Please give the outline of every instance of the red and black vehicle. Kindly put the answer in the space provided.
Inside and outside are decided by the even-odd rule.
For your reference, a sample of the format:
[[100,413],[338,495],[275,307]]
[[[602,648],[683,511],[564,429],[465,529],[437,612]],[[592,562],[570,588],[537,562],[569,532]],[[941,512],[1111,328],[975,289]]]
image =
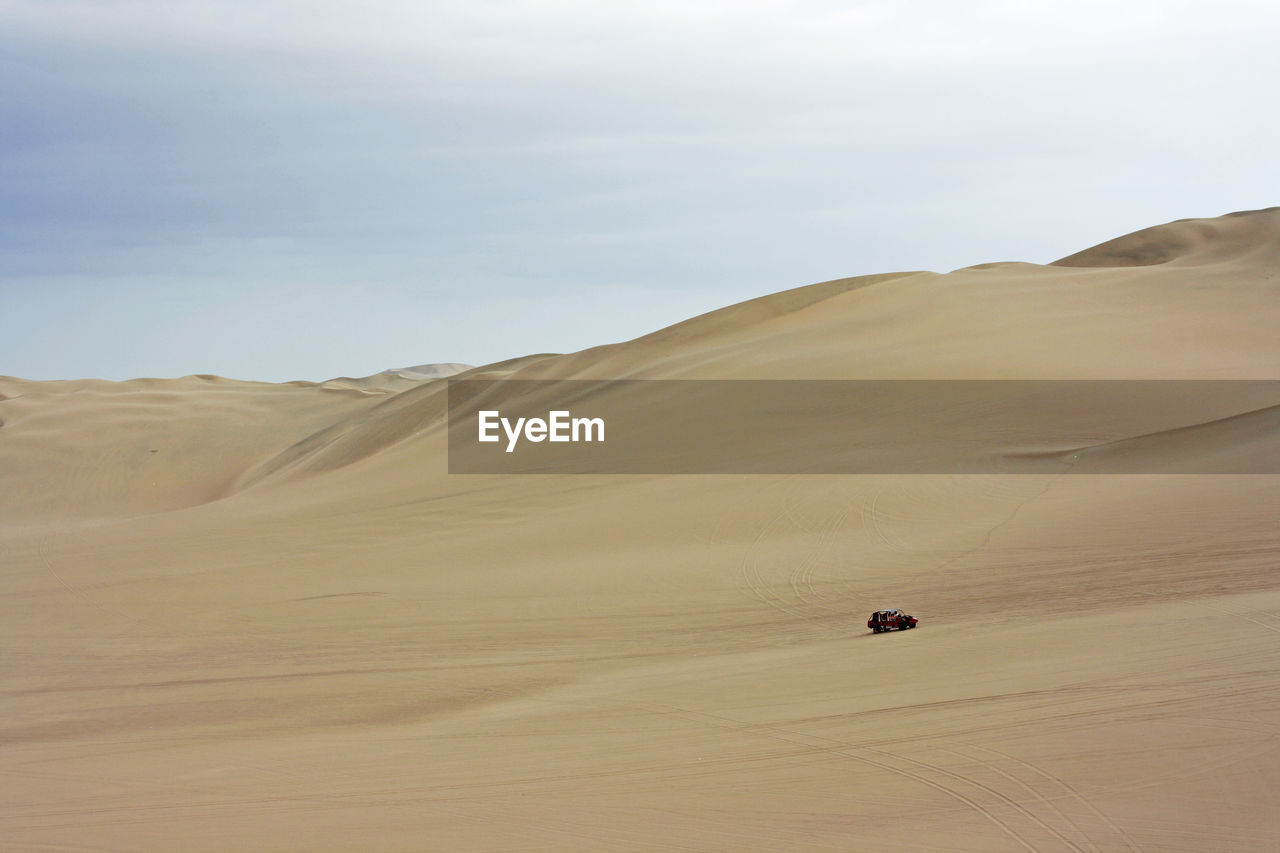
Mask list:
[[914,628],[919,621],[914,617],[909,615],[898,609],[888,609],[874,612],[868,620],[867,625],[875,634],[895,629],[904,630]]

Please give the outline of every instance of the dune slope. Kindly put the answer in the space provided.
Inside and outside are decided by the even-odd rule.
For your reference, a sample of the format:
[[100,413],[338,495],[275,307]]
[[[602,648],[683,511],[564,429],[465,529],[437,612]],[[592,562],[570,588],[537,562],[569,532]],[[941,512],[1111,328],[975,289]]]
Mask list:
[[[1280,665],[1280,476],[1244,473],[1276,450],[1274,409],[1180,430],[1099,443],[1091,453],[1136,455],[1146,473],[981,475],[449,476],[440,378],[274,385],[201,377],[121,383],[0,380],[0,633],[3,638],[0,849],[848,850],[891,837],[896,849],[978,851],[1194,851],[1280,848]],[[1045,266],[1013,264],[835,280],[730,307],[627,343],[476,368],[462,375],[528,378],[1063,378],[1280,379],[1280,209],[1150,228]],[[919,630],[872,636],[863,625],[869,610],[896,605],[921,617]],[[1229,459],[1234,475],[1149,473],[1184,455]]]

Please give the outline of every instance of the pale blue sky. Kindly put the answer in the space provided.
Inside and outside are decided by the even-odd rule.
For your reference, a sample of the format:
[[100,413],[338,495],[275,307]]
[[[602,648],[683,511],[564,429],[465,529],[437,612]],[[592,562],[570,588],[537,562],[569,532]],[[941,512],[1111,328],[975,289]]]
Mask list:
[[0,373],[39,379],[217,374],[259,380],[322,379],[432,361],[482,363],[538,351],[568,351],[629,338],[710,309],[777,290],[848,275],[1013,260],[1045,262],[1117,235],[1167,220],[1275,205],[1280,187],[1277,41],[1280,17],[1269,2],[687,2],[301,2],[226,0],[0,0]]

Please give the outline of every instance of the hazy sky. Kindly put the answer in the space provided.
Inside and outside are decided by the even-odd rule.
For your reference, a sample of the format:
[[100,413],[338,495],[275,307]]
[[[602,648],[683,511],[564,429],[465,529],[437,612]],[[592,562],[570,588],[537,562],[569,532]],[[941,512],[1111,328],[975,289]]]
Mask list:
[[219,374],[251,380],[325,379],[438,360],[483,363],[538,351],[569,351],[630,338],[704,311],[773,291],[843,276],[906,269],[949,269],[998,259],[1045,262],[1149,224],[1280,204],[1280,14],[1271,0],[1252,2],[825,2],[662,0],[363,0],[0,0],[0,373],[38,379]]

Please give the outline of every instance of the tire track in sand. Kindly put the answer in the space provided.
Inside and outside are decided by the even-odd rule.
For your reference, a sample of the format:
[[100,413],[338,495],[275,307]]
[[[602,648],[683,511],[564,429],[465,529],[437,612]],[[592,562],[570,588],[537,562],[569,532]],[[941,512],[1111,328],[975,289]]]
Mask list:
[[[781,505],[765,524],[758,529],[739,566],[739,576],[753,598],[780,612],[829,631],[831,627],[805,611],[803,602],[798,606],[790,603],[781,596],[769,591],[769,584],[760,565],[760,555],[775,529],[794,530],[796,525],[788,500],[790,493],[783,495]],[[785,521],[787,528],[781,527]]]
[[[671,706],[646,705],[637,707],[646,707],[653,712],[677,715],[695,721],[740,733],[751,733],[777,740],[799,747],[845,758],[897,775],[935,790],[960,803],[992,824],[1029,853],[1042,853],[1040,848],[995,812],[993,808],[954,788],[918,772],[868,756],[867,752],[877,753],[891,759],[900,758],[890,753],[863,747],[833,738],[796,731],[768,723],[751,723],[718,714]],[[1078,853],[1087,853],[1068,841],[1068,845]],[[1006,797],[1009,803],[1026,812],[1019,804]]]
[[[1089,798],[1061,777],[1048,771],[1041,767],[1026,760],[990,747],[973,744],[963,744],[966,748],[987,752],[1023,767],[1049,782],[1061,788],[1069,796],[1085,807],[1114,832],[1132,853],[1142,853],[1141,849],[1127,832],[1106,814]],[[1053,803],[1053,798],[1045,797],[1045,802],[1050,804],[1059,814],[1063,814]],[[1002,773],[996,765],[988,763],[994,769]]]
[[[1019,813],[1029,821],[1055,837],[1077,853],[1089,853],[1087,851],[1017,800],[1001,791],[974,778],[933,763],[880,749],[867,747],[868,751],[881,755],[892,761],[904,761],[925,771],[939,774],[985,792]],[[990,812],[990,807],[983,807],[983,812]],[[919,776],[920,781],[924,781],[924,776]],[[1073,828],[1080,830],[1072,824]]]

